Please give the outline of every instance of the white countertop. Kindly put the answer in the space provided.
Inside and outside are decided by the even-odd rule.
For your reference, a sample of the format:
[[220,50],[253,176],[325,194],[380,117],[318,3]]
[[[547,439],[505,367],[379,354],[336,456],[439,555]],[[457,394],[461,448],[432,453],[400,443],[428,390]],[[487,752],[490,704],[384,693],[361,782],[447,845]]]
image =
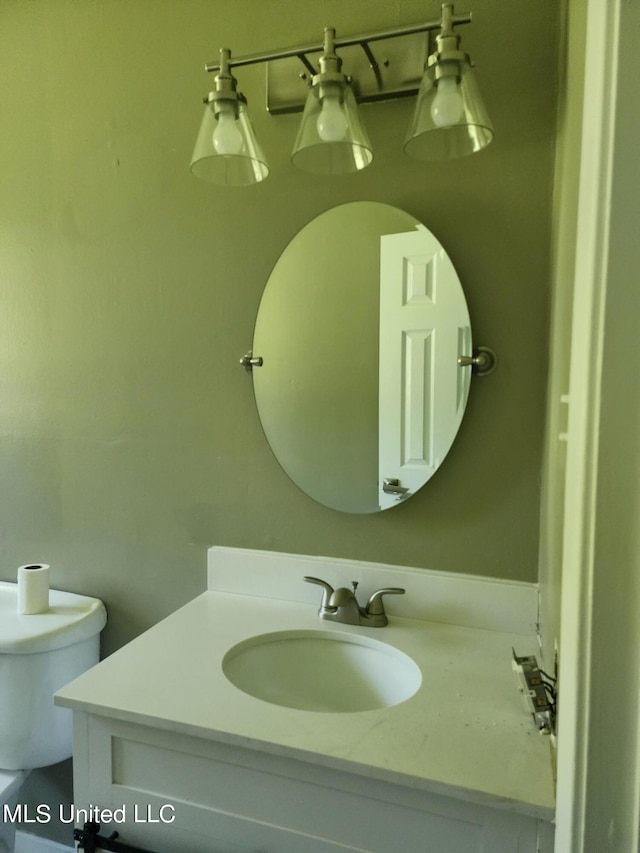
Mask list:
[[[512,646],[520,654],[537,654],[537,640],[532,636],[391,616],[389,625],[381,629],[344,625],[318,620],[317,604],[209,590],[56,693],[56,703],[78,710],[260,750],[408,786],[551,820],[555,811],[550,739],[538,733],[524,707],[511,671]],[[423,673],[422,685],[413,697],[394,707],[355,713],[318,713],[275,706],[245,694],[229,682],[222,671],[222,656],[236,643],[264,632],[303,629],[357,633],[395,646],[413,658]]]

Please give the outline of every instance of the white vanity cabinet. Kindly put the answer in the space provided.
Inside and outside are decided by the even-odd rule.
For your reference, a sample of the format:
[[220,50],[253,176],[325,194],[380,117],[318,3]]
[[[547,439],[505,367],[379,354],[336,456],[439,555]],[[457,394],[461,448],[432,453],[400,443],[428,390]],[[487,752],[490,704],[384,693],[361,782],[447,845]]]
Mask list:
[[124,810],[125,824],[103,824],[104,835],[116,829],[127,843],[162,853],[370,853],[552,853],[551,830],[549,823],[506,810],[433,794],[400,783],[395,784],[237,746],[168,732],[152,727],[75,712],[74,779],[77,805]]
[[[512,646],[525,655],[535,652],[535,595],[521,584],[507,590],[486,579],[470,580],[466,592],[460,579],[406,569],[212,548],[209,590],[57,693],[56,702],[74,710],[74,803],[102,825],[101,834],[118,831],[123,842],[156,853],[495,853],[552,853],[554,790],[549,738],[538,734],[517,693],[510,666]],[[310,630],[362,637],[388,644],[412,658],[422,673],[422,684],[412,697],[391,707],[344,713],[302,711],[254,698],[233,685],[223,674],[224,655],[235,645],[263,633]],[[317,618],[318,590],[301,580],[306,573],[332,582],[358,580],[365,593],[387,586],[405,586],[407,593],[389,604],[389,625],[381,629],[323,623]],[[482,610],[482,600],[492,609],[500,601],[505,613],[500,619]],[[466,624],[452,624],[443,618],[450,612],[465,613]],[[499,630],[489,630],[482,620],[497,621]]]

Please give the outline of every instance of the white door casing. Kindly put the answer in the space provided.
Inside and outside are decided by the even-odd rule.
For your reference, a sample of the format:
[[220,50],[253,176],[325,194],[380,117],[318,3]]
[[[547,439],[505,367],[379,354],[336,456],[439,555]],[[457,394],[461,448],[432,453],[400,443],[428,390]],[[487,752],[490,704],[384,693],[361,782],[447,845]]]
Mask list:
[[636,164],[639,133],[637,105],[638,58],[636,36],[640,22],[640,6],[626,0],[588,0],[584,99],[569,397],[570,401],[566,477],[561,623],[556,838],[556,853],[629,853],[640,849],[640,640],[640,552],[637,533],[640,490],[637,437],[640,427],[640,357],[635,343],[639,310],[637,271],[640,259],[637,229],[640,218],[640,179]]

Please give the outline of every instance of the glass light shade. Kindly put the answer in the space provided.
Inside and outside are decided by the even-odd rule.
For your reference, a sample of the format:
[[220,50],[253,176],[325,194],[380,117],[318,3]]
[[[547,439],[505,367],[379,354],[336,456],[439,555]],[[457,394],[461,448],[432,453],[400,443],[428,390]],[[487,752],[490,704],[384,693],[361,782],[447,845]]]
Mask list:
[[442,160],[458,158],[479,151],[491,142],[494,132],[480,95],[472,68],[464,61],[461,65],[461,78],[457,87],[448,86],[445,94],[444,89],[439,92],[433,78],[433,69],[426,69],[418,94],[414,114],[404,144],[404,151],[413,158],[421,160]]
[[269,168],[265,157],[256,139],[244,101],[238,101],[238,115],[234,121],[232,111],[222,111],[217,119],[212,104],[206,104],[205,110],[190,165],[193,174],[202,179],[216,184],[234,186],[248,185],[260,182],[268,176]]
[[372,162],[373,156],[370,141],[359,116],[357,104],[351,86],[347,83],[314,83],[308,95],[292,154],[292,162],[298,169],[315,174],[340,174],[353,172],[363,169]]

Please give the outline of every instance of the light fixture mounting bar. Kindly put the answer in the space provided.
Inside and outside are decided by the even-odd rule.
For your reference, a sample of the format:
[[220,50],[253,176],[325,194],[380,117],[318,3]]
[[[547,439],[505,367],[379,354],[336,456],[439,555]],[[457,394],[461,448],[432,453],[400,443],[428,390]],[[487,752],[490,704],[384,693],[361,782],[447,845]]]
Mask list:
[[[409,26],[390,29],[382,31],[335,39],[333,46],[337,49],[383,40],[396,38],[440,29],[442,25],[442,19]],[[254,64],[266,63],[281,59],[296,57],[300,58],[310,53],[321,53],[324,47],[323,43],[315,43],[310,45],[272,51],[235,58],[231,58],[229,65],[230,68]],[[452,26],[470,23],[472,19],[472,13],[464,13],[450,17]],[[211,63],[204,66],[207,72],[214,72],[220,70],[220,64]]]
[[[430,48],[423,33],[439,31],[442,26],[442,18],[408,26],[334,39],[334,47],[339,50],[345,71],[349,74],[356,99],[360,103],[416,95]],[[230,59],[229,68],[267,63],[266,110],[272,114],[299,113],[303,108],[308,90],[309,79],[317,73],[318,61],[324,48],[322,42],[290,48],[277,50]],[[451,27],[471,23],[471,12],[450,16]],[[205,65],[206,72],[217,72],[221,68],[219,63]],[[377,57],[370,46],[377,42],[385,42],[384,49],[379,48]]]

